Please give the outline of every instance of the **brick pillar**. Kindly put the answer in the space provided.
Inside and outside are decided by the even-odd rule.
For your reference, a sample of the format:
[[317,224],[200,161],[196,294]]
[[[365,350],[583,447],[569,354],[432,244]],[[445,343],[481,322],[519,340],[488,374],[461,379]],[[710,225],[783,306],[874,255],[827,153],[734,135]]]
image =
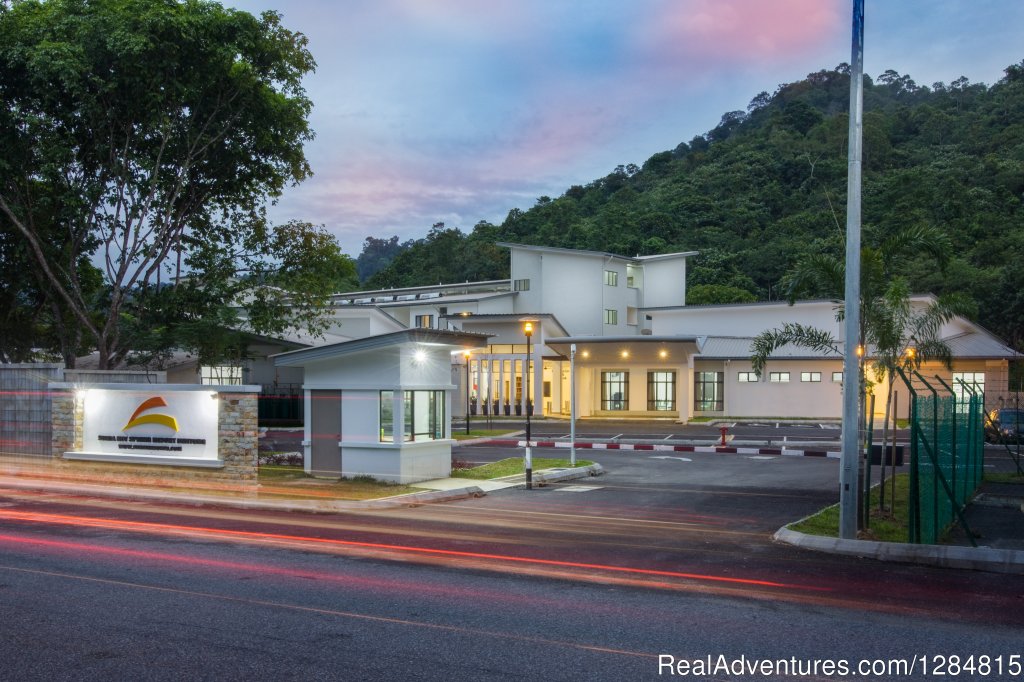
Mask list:
[[54,391],[51,397],[52,429],[52,456],[57,459],[62,458],[65,452],[81,450],[83,446],[83,423],[84,401],[78,397],[75,390]]
[[219,393],[218,438],[219,455],[224,464],[223,475],[227,478],[255,484],[257,480],[258,452],[258,423],[257,402],[258,394],[250,393]]

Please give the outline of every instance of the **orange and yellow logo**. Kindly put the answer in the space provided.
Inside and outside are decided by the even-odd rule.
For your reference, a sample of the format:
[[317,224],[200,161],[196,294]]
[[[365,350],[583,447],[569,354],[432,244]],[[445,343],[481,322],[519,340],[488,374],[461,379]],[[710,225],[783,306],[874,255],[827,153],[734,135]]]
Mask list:
[[127,424],[123,427],[122,431],[126,431],[137,426],[148,424],[157,424],[169,427],[177,433],[179,430],[178,422],[175,417],[169,415],[157,413],[142,415],[140,414],[144,412],[158,407],[167,407],[168,403],[161,397],[157,396],[145,400],[135,411],[130,418]]

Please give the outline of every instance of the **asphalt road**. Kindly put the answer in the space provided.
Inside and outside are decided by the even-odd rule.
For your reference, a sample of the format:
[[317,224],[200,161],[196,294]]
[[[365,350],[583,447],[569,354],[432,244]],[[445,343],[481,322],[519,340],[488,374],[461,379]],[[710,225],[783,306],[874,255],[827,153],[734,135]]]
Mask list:
[[[379,680],[599,679],[659,679],[659,654],[689,659],[709,656],[813,660],[970,656],[1024,656],[1024,577],[844,559],[772,544],[769,536],[777,527],[835,500],[836,461],[826,459],[693,454],[681,459],[654,459],[647,453],[587,453],[611,470],[606,476],[530,491],[511,489],[464,502],[364,514],[304,515],[132,503],[0,491],[0,677],[7,679],[357,679]],[[935,679],[917,675],[868,675],[865,679]],[[700,679],[774,679],[722,673]],[[810,679],[840,679],[820,672]]]

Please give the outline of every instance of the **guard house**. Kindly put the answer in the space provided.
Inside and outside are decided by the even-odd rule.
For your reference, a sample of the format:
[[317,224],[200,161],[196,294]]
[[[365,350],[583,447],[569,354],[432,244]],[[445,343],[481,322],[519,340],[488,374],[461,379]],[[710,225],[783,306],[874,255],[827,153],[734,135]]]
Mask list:
[[304,470],[311,475],[326,477],[372,476],[376,479],[404,483],[449,476],[451,471],[451,424],[452,396],[457,387],[452,383],[453,356],[486,346],[489,335],[420,328],[411,329],[274,355],[275,366],[304,368]]

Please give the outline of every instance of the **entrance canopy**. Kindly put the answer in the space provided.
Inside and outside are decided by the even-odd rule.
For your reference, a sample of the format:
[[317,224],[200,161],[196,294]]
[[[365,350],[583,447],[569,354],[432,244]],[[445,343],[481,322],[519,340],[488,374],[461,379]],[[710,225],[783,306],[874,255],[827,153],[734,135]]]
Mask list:
[[703,337],[661,336],[632,336],[580,337],[566,337],[546,340],[547,347],[564,358],[569,360],[572,344],[576,344],[576,361],[584,363],[609,364],[634,363],[662,363],[685,364],[690,356],[701,352],[703,345]]

